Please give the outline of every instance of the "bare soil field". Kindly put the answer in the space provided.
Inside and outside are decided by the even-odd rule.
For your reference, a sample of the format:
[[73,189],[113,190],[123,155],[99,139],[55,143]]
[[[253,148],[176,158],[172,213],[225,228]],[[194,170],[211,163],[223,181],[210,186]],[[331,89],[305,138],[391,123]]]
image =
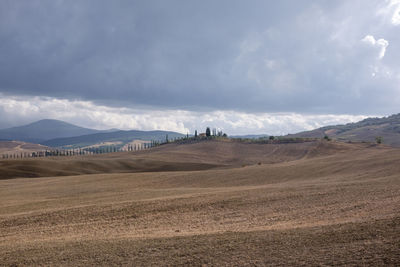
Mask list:
[[391,147],[331,142],[315,142],[292,144],[247,144],[235,142],[206,141],[192,144],[171,144],[144,151],[115,153],[103,155],[48,158],[0,161],[0,265],[62,265],[77,266],[100,265],[132,265],[136,266],[169,265],[263,266],[268,265],[343,265],[398,266],[400,262],[400,150]]

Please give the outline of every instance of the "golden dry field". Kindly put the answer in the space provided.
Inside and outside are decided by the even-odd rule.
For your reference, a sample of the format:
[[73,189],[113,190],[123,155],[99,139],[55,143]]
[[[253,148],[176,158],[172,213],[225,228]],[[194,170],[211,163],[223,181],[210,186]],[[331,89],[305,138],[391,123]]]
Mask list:
[[170,144],[143,151],[84,156],[4,160],[0,161],[0,265],[10,266],[55,265],[85,266],[102,265],[158,266],[171,265],[254,266],[277,265],[311,265],[400,266],[400,149],[383,146],[322,141],[291,144],[252,144],[212,140],[188,144]]

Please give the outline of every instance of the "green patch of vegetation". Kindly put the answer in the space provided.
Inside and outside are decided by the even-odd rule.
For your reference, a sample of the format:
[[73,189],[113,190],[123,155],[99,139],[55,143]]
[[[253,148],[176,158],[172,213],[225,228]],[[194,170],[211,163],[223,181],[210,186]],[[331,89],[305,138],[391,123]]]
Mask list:
[[294,143],[298,143],[311,142],[316,141],[321,139],[317,138],[313,138],[295,137],[289,137],[279,136],[271,138],[271,136],[269,137],[261,137],[257,139],[247,138],[231,138],[232,141],[247,143],[264,144],[277,144]]
[[383,143],[383,137],[379,136],[378,135],[375,139],[377,144],[379,144]]

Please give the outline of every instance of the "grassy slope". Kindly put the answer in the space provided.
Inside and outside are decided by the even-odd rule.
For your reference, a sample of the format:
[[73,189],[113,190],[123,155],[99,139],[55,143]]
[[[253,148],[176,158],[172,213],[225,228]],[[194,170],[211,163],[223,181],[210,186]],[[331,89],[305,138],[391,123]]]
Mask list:
[[339,140],[360,141],[375,142],[375,138],[379,136],[383,137],[384,143],[390,145],[397,147],[400,147],[400,114],[382,118],[369,118],[355,123],[351,123],[344,125],[328,126],[313,130],[290,135],[292,137],[301,137],[322,138],[326,135]]
[[[267,146],[209,142],[189,145],[175,145],[160,147],[157,151],[115,155],[107,160],[118,160],[128,155],[137,159],[170,162],[205,163],[218,159],[224,168],[192,171],[186,170],[166,172],[110,173],[32,179],[20,178],[0,181],[0,262],[5,264],[90,265],[126,264],[133,265],[185,265],[189,264],[236,265],[257,264],[306,265],[337,264],[370,265],[399,264],[400,260],[400,194],[400,150],[381,146],[372,147],[326,142],[303,145],[287,145]],[[213,148],[215,155],[211,159],[207,151]],[[243,162],[254,165],[241,167]],[[188,153],[197,152],[190,158]]]

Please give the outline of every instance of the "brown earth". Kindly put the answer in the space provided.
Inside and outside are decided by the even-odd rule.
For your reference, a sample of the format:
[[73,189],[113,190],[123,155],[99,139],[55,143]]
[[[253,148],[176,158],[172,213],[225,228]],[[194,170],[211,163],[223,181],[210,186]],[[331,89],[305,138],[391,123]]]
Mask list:
[[349,149],[349,145],[338,143],[333,147],[322,142],[312,142],[292,144],[249,144],[237,142],[217,141],[211,141],[192,143],[183,145],[174,143],[160,146],[150,150],[146,150],[86,156],[62,157],[32,158],[4,161],[0,161],[0,180],[21,177],[36,177],[59,176],[104,173],[139,172],[180,171],[201,170],[220,167],[231,168],[260,163],[275,163],[300,159],[306,156],[311,156],[316,153],[330,154],[335,152]]
[[[235,142],[206,141],[192,144],[172,144],[145,151],[117,153],[97,156],[0,161],[0,228],[0,265],[137,265],[210,265],[237,266],[250,265],[342,265],[399,266],[400,259],[400,150],[388,147],[332,142],[314,142],[294,144],[246,144]],[[27,164],[31,167],[29,174],[17,171]],[[19,176],[34,176],[38,178],[15,178]]]

